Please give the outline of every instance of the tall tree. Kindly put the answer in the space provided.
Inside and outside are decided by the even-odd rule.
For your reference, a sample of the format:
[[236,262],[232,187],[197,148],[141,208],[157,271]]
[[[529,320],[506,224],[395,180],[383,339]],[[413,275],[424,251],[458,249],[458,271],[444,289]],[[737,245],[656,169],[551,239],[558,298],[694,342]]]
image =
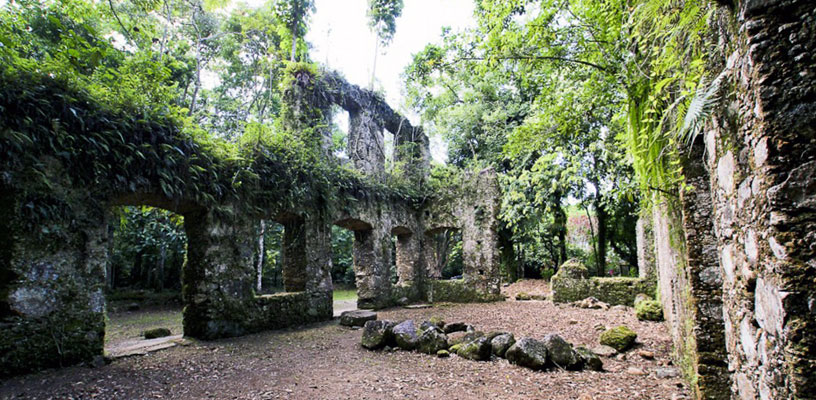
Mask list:
[[375,44],[374,57],[370,85],[373,90],[377,60],[380,44],[385,47],[391,42],[396,31],[396,19],[401,15],[403,7],[403,0],[368,0],[368,5],[367,14],[369,26],[375,33],[377,37]]

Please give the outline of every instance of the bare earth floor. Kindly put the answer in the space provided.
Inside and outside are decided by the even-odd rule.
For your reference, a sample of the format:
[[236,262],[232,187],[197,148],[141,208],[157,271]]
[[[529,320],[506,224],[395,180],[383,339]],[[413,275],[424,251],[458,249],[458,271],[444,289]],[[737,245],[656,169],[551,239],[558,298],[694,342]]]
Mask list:
[[[573,344],[598,345],[596,326],[626,324],[639,333],[639,348],[656,352],[656,360],[646,360],[637,355],[637,349],[627,353],[624,360],[604,359],[606,372],[572,372],[556,370],[536,372],[514,366],[503,360],[476,362],[453,357],[445,359],[409,352],[372,352],[359,347],[361,331],[342,327],[334,321],[293,330],[278,331],[210,342],[196,342],[145,355],[118,359],[101,368],[73,367],[13,378],[0,383],[0,398],[69,399],[74,398],[129,399],[139,398],[220,399],[431,399],[668,399],[689,397],[680,379],[660,379],[655,376],[656,368],[668,362],[669,341],[664,324],[636,321],[631,310],[587,310],[540,301],[520,302],[509,301],[491,304],[438,305],[429,309],[393,309],[380,312],[380,319],[400,320],[406,318],[425,319],[438,315],[449,322],[464,321],[473,324],[480,330],[509,330],[520,336],[541,337],[548,333],[558,333]],[[639,367],[648,372],[647,376],[630,375],[625,371],[630,367]]]

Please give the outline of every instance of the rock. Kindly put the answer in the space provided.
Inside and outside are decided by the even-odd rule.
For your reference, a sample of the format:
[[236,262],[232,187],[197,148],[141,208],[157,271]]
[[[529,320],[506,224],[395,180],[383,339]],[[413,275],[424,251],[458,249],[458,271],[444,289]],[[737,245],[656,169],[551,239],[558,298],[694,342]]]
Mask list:
[[581,368],[581,360],[573,350],[572,345],[556,334],[547,334],[542,341],[547,347],[549,358],[557,367],[570,370],[576,370]]
[[448,350],[443,350],[440,350],[436,352],[437,357],[442,358],[446,358],[450,356],[450,354]]
[[679,369],[672,367],[660,367],[662,368],[657,368],[656,373],[657,377],[663,379],[670,379],[679,377],[680,373]]
[[541,294],[533,294],[535,295],[531,295],[531,300],[543,301],[547,300],[547,295]]
[[101,355],[97,355],[93,357],[93,358],[90,362],[90,366],[93,368],[99,368],[103,367],[108,364],[108,360],[103,356]]
[[527,301],[532,299],[532,297],[528,294],[525,292],[520,292],[516,294],[515,299],[518,301]]
[[505,353],[505,358],[510,362],[517,365],[535,370],[540,370],[546,367],[548,359],[548,352],[547,347],[543,342],[530,338],[523,338],[512,345]]
[[147,339],[152,339],[164,337],[171,336],[171,332],[169,329],[165,328],[154,328],[156,329],[151,329],[144,332],[144,338]]
[[648,375],[648,373],[642,369],[637,367],[629,367],[626,371],[627,374],[639,376],[643,376]]
[[567,323],[570,325],[574,325],[578,324],[578,321],[576,320],[571,320]]
[[462,322],[456,322],[454,323],[450,323],[445,325],[443,329],[445,334],[449,334],[455,332],[466,331],[469,326],[469,325]]
[[456,352],[458,356],[471,360],[480,361],[489,360],[491,355],[492,349],[490,340],[487,337],[481,336],[473,340],[462,343],[458,345],[459,347]]
[[494,337],[491,341],[492,354],[493,354],[499,357],[504,357],[507,350],[515,343],[515,339],[512,333],[504,333]]
[[652,321],[663,321],[663,314],[662,307],[660,303],[654,300],[644,300],[639,303],[635,306],[636,316],[639,320]]
[[616,355],[617,354],[617,350],[609,346],[604,345],[600,345],[595,347],[591,349],[592,352],[600,356],[605,357],[612,357]]
[[590,350],[584,347],[579,346],[575,350],[576,354],[582,361],[585,366],[594,371],[603,371],[603,364],[599,356]]
[[615,356],[615,359],[619,361],[624,361],[628,358],[627,357],[625,353],[620,353]]
[[646,294],[640,293],[641,294],[637,294],[634,301],[634,306],[637,307],[637,305],[643,301],[652,300],[652,298]]
[[402,297],[396,301],[397,305],[403,306],[408,304],[409,303],[409,299],[406,297]]
[[626,326],[619,326],[607,330],[600,335],[600,344],[609,346],[620,352],[622,352],[630,348],[634,343],[637,337],[637,334]]
[[607,327],[605,325],[601,324],[596,324],[594,327],[595,330],[599,332],[603,332],[603,331],[607,330]]
[[398,347],[404,350],[414,350],[416,347],[418,339],[417,330],[413,320],[406,320],[393,327],[392,331],[394,336],[395,341]]
[[357,326],[361,327],[365,325],[367,321],[377,320],[377,314],[374,312],[366,310],[353,310],[343,312],[340,317],[340,325],[352,327]]
[[630,308],[630,307],[623,305],[615,305],[610,308],[610,310],[614,311],[629,312]]
[[600,301],[596,298],[592,297],[588,297],[584,299],[573,303],[572,304],[577,307],[588,309],[600,309],[605,310],[609,308],[608,304]]
[[429,354],[436,354],[438,351],[447,349],[447,337],[440,328],[434,326],[424,330],[417,340],[417,350],[422,353]]
[[563,263],[558,269],[558,274],[560,278],[579,279],[587,279],[589,276],[589,272],[586,266],[577,259],[570,259]]
[[451,346],[472,341],[485,335],[481,332],[471,331],[473,332],[455,332],[449,335],[448,336],[448,345]]
[[361,345],[366,348],[371,350],[386,347],[394,341],[392,330],[394,326],[394,323],[390,321],[371,320],[366,322],[363,328],[363,332],[361,341]]
[[445,324],[445,322],[443,318],[436,316],[432,316],[429,321],[433,324],[440,328],[440,329],[444,328]]
[[637,352],[642,358],[651,360],[654,359],[655,355],[654,352],[645,350],[641,350]]

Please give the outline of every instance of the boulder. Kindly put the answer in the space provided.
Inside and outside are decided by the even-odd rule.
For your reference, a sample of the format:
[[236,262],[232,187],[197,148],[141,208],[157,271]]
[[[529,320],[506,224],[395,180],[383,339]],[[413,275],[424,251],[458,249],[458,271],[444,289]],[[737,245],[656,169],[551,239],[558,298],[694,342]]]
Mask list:
[[603,357],[611,357],[615,356],[618,352],[613,348],[609,346],[604,345],[600,345],[591,349],[593,353]]
[[438,358],[446,358],[450,356],[450,352],[447,350],[440,350],[436,353]]
[[532,299],[531,295],[525,292],[520,292],[516,294],[515,299],[518,301],[528,301]]
[[433,324],[440,328],[440,329],[444,328],[445,324],[445,322],[443,318],[436,316],[432,317],[431,317],[429,321]]
[[585,366],[590,369],[596,371],[603,371],[603,364],[599,356],[590,350],[584,347],[579,346],[575,350],[576,354],[582,361]]
[[561,278],[576,279],[588,279],[589,275],[589,272],[586,266],[577,259],[570,259],[562,264],[559,268],[557,275]]
[[144,338],[147,339],[153,339],[170,336],[171,335],[171,331],[169,329],[165,328],[153,328],[155,329],[150,329],[145,331],[144,334]]
[[463,332],[468,330],[469,325],[465,323],[461,322],[456,322],[454,323],[450,323],[443,326],[444,333],[449,334],[455,332]]
[[622,352],[630,348],[634,343],[637,337],[637,334],[626,326],[619,326],[607,330],[600,335],[600,344],[612,347],[618,352]]
[[643,301],[652,300],[652,298],[646,294],[640,293],[641,294],[637,294],[634,300],[634,306],[637,307],[637,305]]
[[472,340],[459,344],[456,352],[458,356],[471,360],[478,361],[482,361],[489,360],[491,355],[492,349],[490,340],[487,337],[481,336]]
[[504,333],[494,337],[491,341],[491,346],[493,354],[499,357],[504,357],[507,350],[515,343],[515,339],[512,333]]
[[419,337],[416,345],[419,352],[427,354],[436,354],[438,351],[447,349],[447,338],[443,331],[435,326],[425,329]]
[[414,350],[416,347],[418,339],[417,329],[413,320],[406,320],[393,327],[392,331],[397,346],[404,350]]
[[394,340],[392,330],[394,326],[394,323],[390,321],[371,320],[366,322],[363,328],[363,332],[361,341],[361,345],[366,348],[371,350],[376,349],[383,348],[393,343]]
[[448,335],[448,346],[452,346],[463,343],[469,342],[475,340],[476,338],[483,337],[484,333],[476,331],[471,331],[467,332],[455,332]]
[[343,312],[340,317],[340,325],[352,327],[357,326],[361,327],[365,325],[367,321],[377,320],[377,314],[374,312],[366,310],[353,310]]
[[582,300],[574,302],[573,305],[580,308],[591,309],[600,309],[605,310],[609,308],[608,304],[601,301],[594,297],[588,297]]
[[552,363],[561,368],[571,370],[576,370],[582,368],[582,359],[574,352],[572,345],[558,335],[554,334],[547,334],[542,341],[547,347],[549,358]]
[[658,322],[663,320],[663,314],[662,305],[658,301],[652,300],[644,300],[636,304],[635,308],[636,316],[639,320],[652,321]]
[[540,370],[546,367],[548,359],[548,352],[547,347],[543,342],[529,338],[523,338],[516,342],[506,351],[505,358],[510,362],[514,364],[536,370]]

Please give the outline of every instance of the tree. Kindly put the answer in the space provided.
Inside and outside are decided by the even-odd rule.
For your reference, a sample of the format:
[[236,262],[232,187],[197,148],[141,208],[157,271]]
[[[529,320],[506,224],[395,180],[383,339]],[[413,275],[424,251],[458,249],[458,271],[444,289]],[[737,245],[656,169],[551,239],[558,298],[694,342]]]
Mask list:
[[315,11],[314,0],[277,0],[274,4],[273,12],[276,20],[279,21],[279,35],[285,39],[282,43],[288,43],[290,47],[290,56],[289,61],[293,62],[297,61],[297,54],[298,44],[302,42],[305,35],[308,29],[308,21],[311,13]]
[[401,14],[403,7],[403,0],[368,0],[367,16],[369,20],[369,26],[375,33],[377,37],[375,44],[374,57],[370,86],[373,90],[377,59],[380,43],[385,47],[390,43],[396,31],[396,20]]

